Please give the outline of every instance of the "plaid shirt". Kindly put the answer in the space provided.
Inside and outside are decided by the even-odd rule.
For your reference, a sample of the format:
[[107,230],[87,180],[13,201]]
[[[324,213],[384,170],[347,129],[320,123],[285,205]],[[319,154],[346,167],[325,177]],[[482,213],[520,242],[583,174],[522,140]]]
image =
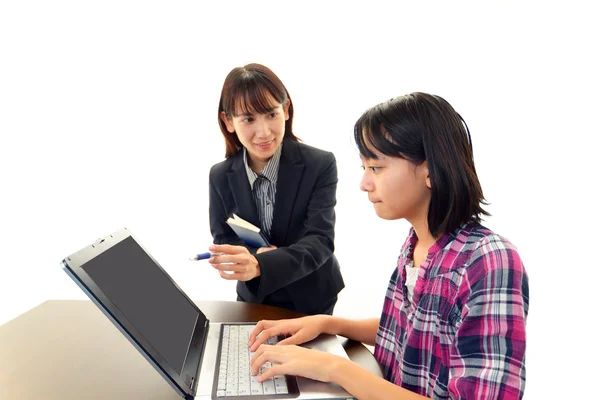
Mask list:
[[420,268],[412,302],[408,298],[405,284],[406,276],[405,265],[411,262],[417,238],[412,227],[399,257],[397,267],[392,276],[387,291],[375,345],[375,357],[382,366],[387,380],[416,393],[435,399],[520,399],[523,395],[525,384],[525,326],[528,309],[528,280],[521,260],[515,248],[510,242],[479,225],[464,225],[451,234],[445,234],[430,248],[425,262]]

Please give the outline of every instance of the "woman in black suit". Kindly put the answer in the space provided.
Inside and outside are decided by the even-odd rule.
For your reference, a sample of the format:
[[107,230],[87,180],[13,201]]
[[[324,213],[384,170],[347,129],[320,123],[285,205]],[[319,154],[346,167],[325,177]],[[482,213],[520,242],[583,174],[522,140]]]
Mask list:
[[[219,105],[219,122],[226,144],[226,160],[213,166],[210,172],[210,225],[215,245],[210,247],[210,251],[223,254],[211,257],[209,261],[225,280],[238,280],[237,288],[238,300],[279,306],[309,314],[332,314],[339,293],[344,286],[338,262],[333,253],[337,175],[336,161],[333,154],[298,142],[298,138],[292,133],[293,107],[289,93],[281,81],[270,69],[258,64],[250,64],[232,70],[225,79]],[[234,214],[257,226],[269,239],[272,246],[256,248],[243,243],[225,221]]]

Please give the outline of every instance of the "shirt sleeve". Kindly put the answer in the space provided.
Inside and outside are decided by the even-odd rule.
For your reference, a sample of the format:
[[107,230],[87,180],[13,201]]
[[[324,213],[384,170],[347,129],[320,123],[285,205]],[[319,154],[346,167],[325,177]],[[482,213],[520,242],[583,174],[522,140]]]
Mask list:
[[461,314],[457,318],[459,326],[450,356],[450,373],[448,387],[451,399],[519,399],[523,396],[525,385],[525,368],[526,320],[528,309],[528,279],[517,251],[509,242],[497,236],[491,236],[484,239],[466,268],[465,275],[457,296],[457,304]]

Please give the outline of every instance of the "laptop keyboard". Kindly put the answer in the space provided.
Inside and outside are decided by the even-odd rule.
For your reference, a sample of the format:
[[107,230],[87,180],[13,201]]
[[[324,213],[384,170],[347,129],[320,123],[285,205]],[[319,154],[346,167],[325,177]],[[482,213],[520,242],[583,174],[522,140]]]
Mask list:
[[[251,376],[251,371],[250,362],[254,353],[249,350],[248,343],[249,335],[255,325],[223,325],[222,339],[219,368],[218,385],[216,393],[217,397],[261,395],[288,394],[288,386],[284,375],[279,375],[263,382],[258,382],[255,376]],[[262,366],[258,376],[276,364],[267,363]],[[275,344],[280,340],[276,337],[268,338],[267,344]]]

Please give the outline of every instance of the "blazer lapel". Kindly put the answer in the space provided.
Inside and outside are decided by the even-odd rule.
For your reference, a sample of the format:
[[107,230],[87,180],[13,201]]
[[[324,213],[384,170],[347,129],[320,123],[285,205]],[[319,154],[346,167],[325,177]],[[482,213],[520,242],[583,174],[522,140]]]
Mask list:
[[302,159],[296,142],[289,140],[285,140],[282,150],[278,175],[274,214],[270,237],[273,239],[272,242],[284,245],[295,202],[296,196],[305,166]]
[[242,150],[236,154],[231,170],[227,173],[230,189],[237,207],[237,214],[242,218],[260,228],[261,226],[250,186],[244,164]]

